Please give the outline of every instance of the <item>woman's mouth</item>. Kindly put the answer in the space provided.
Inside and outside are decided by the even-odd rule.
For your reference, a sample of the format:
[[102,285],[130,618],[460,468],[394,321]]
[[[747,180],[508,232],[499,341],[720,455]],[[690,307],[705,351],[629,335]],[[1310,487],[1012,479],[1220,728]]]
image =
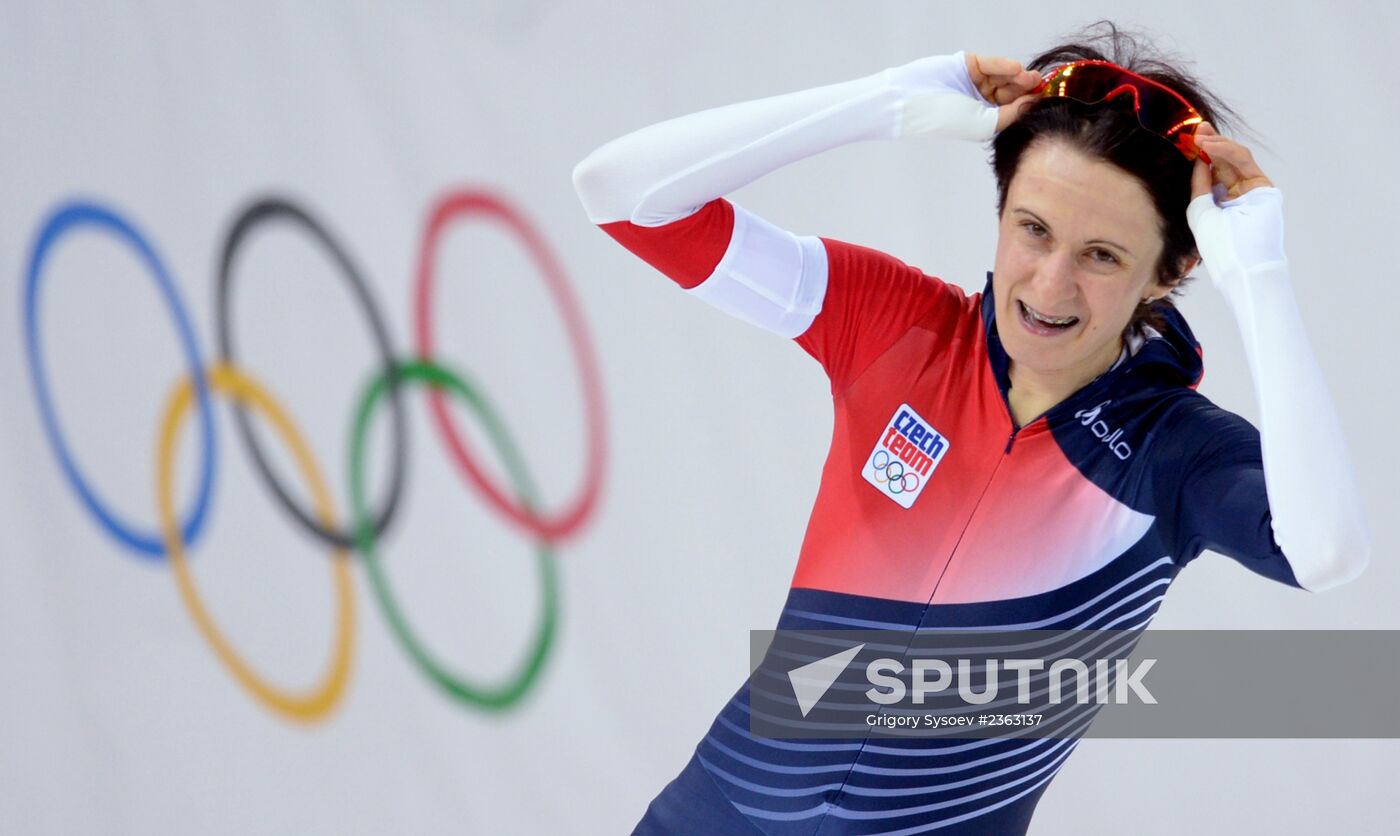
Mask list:
[[1022,325],[1031,333],[1040,336],[1057,336],[1073,329],[1079,322],[1079,318],[1075,316],[1057,317],[1050,317],[1032,309],[1019,299],[1016,303]]

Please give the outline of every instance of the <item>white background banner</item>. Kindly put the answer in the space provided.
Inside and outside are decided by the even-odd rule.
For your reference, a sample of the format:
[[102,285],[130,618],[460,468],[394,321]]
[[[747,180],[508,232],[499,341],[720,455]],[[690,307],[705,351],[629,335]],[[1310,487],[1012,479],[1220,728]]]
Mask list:
[[[1305,319],[1354,452],[1374,539],[1373,565],[1359,581],[1318,596],[1271,583],[1216,555],[1196,560],[1173,586],[1155,628],[1396,628],[1394,385],[1396,164],[1393,56],[1400,18],[1385,4],[1169,3],[582,3],[470,0],[382,4],[10,3],[0,15],[0,141],[5,173],[0,205],[0,655],[0,831],[7,833],[628,833],[748,673],[748,629],[771,628],[784,601],[832,429],[826,376],[799,347],[707,308],[589,224],[572,189],[571,168],[597,145],[641,126],[695,110],[856,78],[926,55],[967,51],[1026,59],[1101,16],[1152,32],[1246,119],[1267,147],[1242,139],[1285,196],[1290,268]],[[184,412],[170,457],[176,519],[188,524],[188,587],[164,551],[157,493],[160,428],[181,377],[218,356],[220,259],[233,224],[258,199],[286,200],[321,226],[362,276],[398,361],[420,354],[417,290],[426,269],[434,356],[480,391],[518,449],[544,514],[562,533],[551,558],[507,508],[516,501],[510,474],[475,412],[454,401],[461,451],[443,437],[421,383],[403,391],[407,453],[402,492],[375,550],[403,623],[388,618],[364,561],[341,557],[288,514],[258,474],[224,394],[213,393],[213,459],[206,458],[198,402]],[[1042,799],[1031,833],[1389,833],[1400,807],[1392,787],[1396,741],[1091,741],[1083,743]],[[232,264],[228,310],[239,369],[277,399],[323,476],[338,526],[350,516],[351,421],[381,361],[366,308],[342,269],[306,228],[279,215],[249,230]],[[787,167],[736,193],[735,200],[786,228],[880,248],[970,291],[980,291],[996,245],[995,182],[980,145],[936,140],[851,145]],[[1206,353],[1205,395],[1258,423],[1253,393],[1230,313],[1205,279],[1181,305]],[[434,678],[397,632],[408,628],[447,675],[488,688],[517,676],[551,617],[541,668],[502,709],[482,705]],[[372,411],[366,482],[374,508],[389,494],[392,420],[382,399]],[[257,432],[293,502],[312,507],[307,478],[265,416],[254,417]],[[470,477],[457,451],[476,461],[497,502]],[[424,243],[435,212],[456,206],[434,240]],[[558,568],[557,609],[542,579]]]

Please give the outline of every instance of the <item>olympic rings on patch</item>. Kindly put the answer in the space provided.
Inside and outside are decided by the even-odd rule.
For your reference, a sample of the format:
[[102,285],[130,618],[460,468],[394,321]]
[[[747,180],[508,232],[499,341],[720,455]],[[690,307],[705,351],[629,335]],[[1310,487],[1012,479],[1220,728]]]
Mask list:
[[[902,462],[897,460],[893,460],[888,462],[883,468],[878,468],[875,477],[877,481],[882,483],[900,479],[904,471],[904,466]],[[896,470],[897,467],[897,472],[890,472]]]
[[[891,476],[889,480],[889,489],[891,493],[896,494],[914,490],[918,484],[918,474],[903,472],[901,468],[901,475],[897,477]],[[913,480],[912,485],[909,480]]]
[[906,472],[903,462],[895,458],[885,449],[878,449],[872,457],[870,465],[874,470],[874,478],[876,482],[887,485],[886,489],[893,494],[916,490],[919,484],[919,474],[911,472]]
[[[449,192],[433,209],[420,256],[415,309],[420,360],[397,360],[380,308],[350,255],[309,212],[285,199],[271,196],[255,201],[237,217],[220,252],[216,314],[220,363],[206,367],[187,313],[168,271],[144,236],[112,209],[81,200],[59,206],[39,229],[27,267],[23,313],[30,375],[45,433],[68,482],[90,514],[120,544],[145,557],[168,556],[181,595],[198,628],[235,680],[269,710],[302,722],[325,717],[345,692],[354,644],[355,615],[347,549],[353,547],[365,563],[376,598],[397,640],[427,677],[454,700],[482,709],[501,710],[516,704],[539,679],[557,632],[559,593],[553,542],[577,533],[596,506],[604,471],[606,432],[600,378],[584,322],[558,261],[526,220],[498,197],[478,191]],[[174,321],[189,369],[166,405],[156,452],[158,531],[149,533],[117,517],[89,484],[70,453],[50,393],[39,338],[41,276],[50,251],[65,234],[87,226],[113,234],[135,250],[155,278]],[[561,307],[585,393],[588,448],[584,481],[576,498],[556,514],[538,512],[534,484],[514,443],[480,389],[432,358],[430,291],[434,254],[440,232],[448,219],[479,213],[505,223],[525,245]],[[394,518],[407,465],[407,428],[401,390],[408,384],[427,384],[434,418],[452,456],[497,512],[534,534],[544,605],[521,663],[504,683],[477,685],[439,665],[413,633],[386,580],[375,545]],[[331,497],[301,433],[275,399],[237,365],[229,298],[238,254],[254,227],[280,218],[310,234],[345,276],[370,325],[380,361],[359,402],[349,443],[351,516],[347,528],[335,525]],[[207,515],[218,458],[210,391],[231,398],[243,443],[262,481],[296,523],[336,550],[331,566],[338,607],[334,642],[324,676],[308,692],[294,693],[265,680],[238,653],[215,624],[197,593],[184,551],[198,538]],[[367,428],[376,405],[387,393],[393,424],[393,458],[388,495],[377,512],[367,508],[363,479]],[[472,409],[504,463],[515,495],[509,497],[484,477],[448,416],[443,389]],[[172,494],[176,442],[192,400],[199,404],[202,461],[192,507],[180,523]],[[251,421],[253,413],[268,421],[291,453],[311,491],[312,510],[301,507],[272,472]]]

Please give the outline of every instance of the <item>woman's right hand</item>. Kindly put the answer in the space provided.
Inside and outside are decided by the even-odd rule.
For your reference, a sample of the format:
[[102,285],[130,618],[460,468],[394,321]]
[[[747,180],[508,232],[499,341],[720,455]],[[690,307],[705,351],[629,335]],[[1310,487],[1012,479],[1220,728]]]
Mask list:
[[1030,93],[1042,83],[1042,75],[1037,71],[1024,69],[1020,63],[1011,58],[980,56],[966,51],[965,56],[969,76],[979,92],[988,102],[998,105],[997,133],[1004,130],[1025,112],[1038,97]]

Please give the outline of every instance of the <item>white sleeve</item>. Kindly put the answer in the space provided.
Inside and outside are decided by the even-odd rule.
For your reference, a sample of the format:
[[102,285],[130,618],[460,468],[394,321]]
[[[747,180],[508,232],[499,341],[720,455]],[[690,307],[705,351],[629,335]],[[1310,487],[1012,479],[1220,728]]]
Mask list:
[[828,278],[826,249],[816,236],[799,236],[777,227],[735,203],[734,225],[725,255],[707,279],[687,292],[736,318],[786,338],[795,338],[806,331],[822,308]]
[[1301,586],[1316,593],[1356,578],[1369,561],[1370,545],[1359,489],[1337,412],[1310,346],[1292,287],[1283,246],[1282,194],[1276,187],[1254,188],[1240,197],[1217,205],[1212,194],[1199,195],[1188,206],[1188,219],[1203,261],[1215,286],[1221,291],[1238,324],[1259,405],[1263,466],[1274,536]]
[[964,50],[951,55],[927,57],[856,80],[711,109],[665,121],[625,135],[598,148],[575,167],[572,179],[590,220],[598,224],[626,220],[641,226],[659,226],[687,216],[705,204],[787,164],[848,143],[923,133],[985,141],[995,134],[998,107],[982,98],[968,74]]
[[[704,205],[784,165],[851,142],[925,134],[984,141],[994,136],[999,108],[982,97],[967,71],[965,51],[951,55],[927,57],[856,80],[702,111],[643,128],[599,147],[575,167],[572,179],[590,220],[601,225],[625,220],[638,227],[659,227],[690,216]],[[725,255],[711,274],[687,291],[732,316],[789,338],[804,334],[822,308],[828,281],[826,251],[816,236],[797,236],[735,205],[734,225]]]

